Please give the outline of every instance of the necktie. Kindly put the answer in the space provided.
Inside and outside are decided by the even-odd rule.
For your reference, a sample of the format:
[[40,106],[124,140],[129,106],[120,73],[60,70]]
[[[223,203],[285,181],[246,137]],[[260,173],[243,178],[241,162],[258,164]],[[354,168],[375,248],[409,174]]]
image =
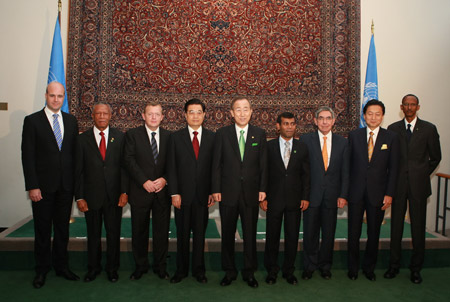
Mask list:
[[104,160],[105,160],[106,152],[106,143],[105,138],[104,134],[105,135],[103,131],[100,132],[101,138],[101,140],[99,146],[99,150],[103,159]]
[[327,138],[325,135],[323,138],[324,141],[323,142],[322,154],[324,166],[325,171],[327,171],[328,165],[328,160],[327,143]]
[[368,143],[368,159],[370,163],[372,156],[374,147],[373,138],[373,133],[374,132],[370,131],[370,135]]
[[62,135],[59,122],[58,119],[59,115],[57,114],[53,114],[53,130],[55,137],[59,150],[61,150],[62,144]]
[[245,148],[244,130],[240,130],[239,145],[239,149],[241,157],[241,161],[243,161]]
[[198,133],[199,132],[195,131],[193,132],[194,136],[192,142],[193,147],[196,159],[198,159],[199,149],[199,142],[197,137]]
[[152,132],[151,135],[152,133],[151,143],[153,156],[154,158],[155,164],[157,163],[158,153],[157,143],[155,138],[156,132]]
[[407,138],[408,142],[409,142],[412,136],[411,126],[412,125],[408,123],[407,126],[406,135],[407,133]]
[[284,161],[285,168],[287,169],[288,166],[291,153],[290,147],[290,143],[286,141],[285,144]]

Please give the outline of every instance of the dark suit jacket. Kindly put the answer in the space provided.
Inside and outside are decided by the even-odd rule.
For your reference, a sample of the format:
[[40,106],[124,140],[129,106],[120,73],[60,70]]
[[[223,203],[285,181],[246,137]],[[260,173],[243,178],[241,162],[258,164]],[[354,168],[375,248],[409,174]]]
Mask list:
[[243,192],[246,204],[249,206],[258,206],[259,192],[266,192],[268,172],[267,165],[267,146],[266,136],[264,130],[249,124],[243,162],[241,161],[238,143],[238,139],[236,135],[235,124],[221,128],[217,131],[214,152],[212,170],[212,193],[222,193],[222,203],[227,206],[238,206],[239,195]]
[[406,196],[408,189],[408,181],[411,192],[416,198],[425,199],[431,195],[431,188],[430,175],[437,167],[441,159],[441,151],[439,137],[436,127],[430,123],[417,118],[413,134],[408,145],[405,123],[404,119],[390,125],[387,129],[398,133],[400,140],[400,158],[399,173],[396,196]]
[[300,209],[301,200],[309,200],[310,190],[310,166],[307,146],[296,139],[293,139],[293,143],[290,160],[287,169],[285,168],[280,149],[279,137],[268,142],[267,146],[268,152],[268,173],[269,177],[267,195],[268,209],[277,209],[296,210]]
[[339,135],[332,133],[331,155],[327,171],[325,171],[320,144],[318,132],[316,131],[301,136],[300,141],[305,143],[308,147],[311,166],[311,194],[309,198],[310,203],[308,207],[319,207],[323,201],[327,208],[337,208],[337,198],[348,199],[349,179],[349,156],[347,139]]
[[[125,134],[124,157],[124,162],[130,178],[129,189],[129,201],[130,205],[139,207],[148,206],[151,200],[152,196],[143,188],[143,184],[148,180],[155,180],[161,177],[167,180],[166,169],[166,159],[168,151],[168,147],[170,132],[160,127],[160,137],[158,158],[156,165],[154,160],[149,136],[144,125],[130,130]],[[159,203],[170,203],[167,193],[167,186],[157,193]]]
[[124,134],[120,131],[110,127],[105,160],[102,159],[92,128],[79,135],[77,145],[75,159],[75,200],[85,199],[90,210],[97,210],[106,205],[117,205],[121,193],[128,193],[128,179],[126,171],[122,164],[122,158],[124,138]]
[[350,176],[349,203],[363,202],[365,192],[367,188],[368,202],[375,207],[381,206],[385,195],[393,197],[395,192],[398,172],[399,151],[399,141],[396,133],[380,128],[375,144],[371,161],[368,161],[368,157],[367,128],[360,128],[349,133],[350,167]]
[[208,202],[208,197],[211,193],[211,168],[214,144],[214,139],[215,133],[202,127],[202,133],[198,159],[196,159],[188,128],[186,127],[172,134],[170,139],[168,160],[168,172],[169,194],[172,195],[178,194],[182,196],[182,205],[189,205],[194,201],[201,202],[202,205],[207,206]]
[[42,110],[25,117],[24,121],[22,137],[22,161],[25,180],[25,186],[27,191],[38,188],[42,191],[47,192],[53,192],[57,191],[60,185],[67,191],[73,191],[74,154],[76,139],[78,135],[78,128],[76,118],[69,114],[62,112],[62,116],[64,129],[63,141],[61,151],[59,149],[51,126],[44,111]]

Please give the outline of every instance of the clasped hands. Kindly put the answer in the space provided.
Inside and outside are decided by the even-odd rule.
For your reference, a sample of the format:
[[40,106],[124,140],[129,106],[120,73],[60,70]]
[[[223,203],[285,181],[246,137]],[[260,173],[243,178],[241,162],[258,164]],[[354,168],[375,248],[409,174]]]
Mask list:
[[161,191],[165,186],[167,182],[166,181],[162,176],[161,178],[159,178],[154,181],[148,180],[143,184],[143,188],[149,193],[157,193]]

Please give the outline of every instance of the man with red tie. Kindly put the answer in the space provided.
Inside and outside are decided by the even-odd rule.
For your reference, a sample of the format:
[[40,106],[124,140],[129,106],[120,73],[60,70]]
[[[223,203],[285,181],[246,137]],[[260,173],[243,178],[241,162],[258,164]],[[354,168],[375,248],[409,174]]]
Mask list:
[[177,269],[175,275],[171,278],[171,283],[177,283],[187,276],[189,271],[189,254],[191,231],[193,235],[192,268],[192,276],[200,283],[206,283],[204,256],[205,233],[208,220],[208,208],[214,204],[211,193],[211,168],[215,134],[202,126],[205,116],[206,105],[199,99],[190,99],[184,106],[185,115],[187,126],[171,135],[169,146],[168,163],[169,191],[174,208],[177,231]]
[[126,171],[122,165],[124,134],[118,130],[108,126],[112,115],[111,107],[105,103],[99,103],[93,106],[93,113],[94,127],[79,135],[77,142],[75,168],[75,195],[78,209],[85,214],[88,242],[88,272],[84,278],[85,282],[93,281],[101,270],[101,238],[103,219],[106,231],[107,257],[105,269],[109,281],[114,282],[118,280],[117,271],[119,267],[120,253],[120,236],[122,209],[127,203],[128,179]]

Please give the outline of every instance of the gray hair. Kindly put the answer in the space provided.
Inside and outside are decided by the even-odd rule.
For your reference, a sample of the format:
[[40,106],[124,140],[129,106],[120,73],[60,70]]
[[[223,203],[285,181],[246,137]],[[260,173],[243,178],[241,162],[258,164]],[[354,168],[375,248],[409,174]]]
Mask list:
[[322,106],[318,108],[315,113],[315,118],[318,119],[319,115],[322,111],[327,111],[331,113],[333,119],[335,119],[335,114],[334,112],[330,107],[326,106]]
[[106,105],[109,109],[110,113],[112,113],[112,108],[109,103],[104,102],[102,101],[98,101],[100,102],[96,102],[92,107],[92,112],[94,112],[94,108],[97,106],[102,105]]

